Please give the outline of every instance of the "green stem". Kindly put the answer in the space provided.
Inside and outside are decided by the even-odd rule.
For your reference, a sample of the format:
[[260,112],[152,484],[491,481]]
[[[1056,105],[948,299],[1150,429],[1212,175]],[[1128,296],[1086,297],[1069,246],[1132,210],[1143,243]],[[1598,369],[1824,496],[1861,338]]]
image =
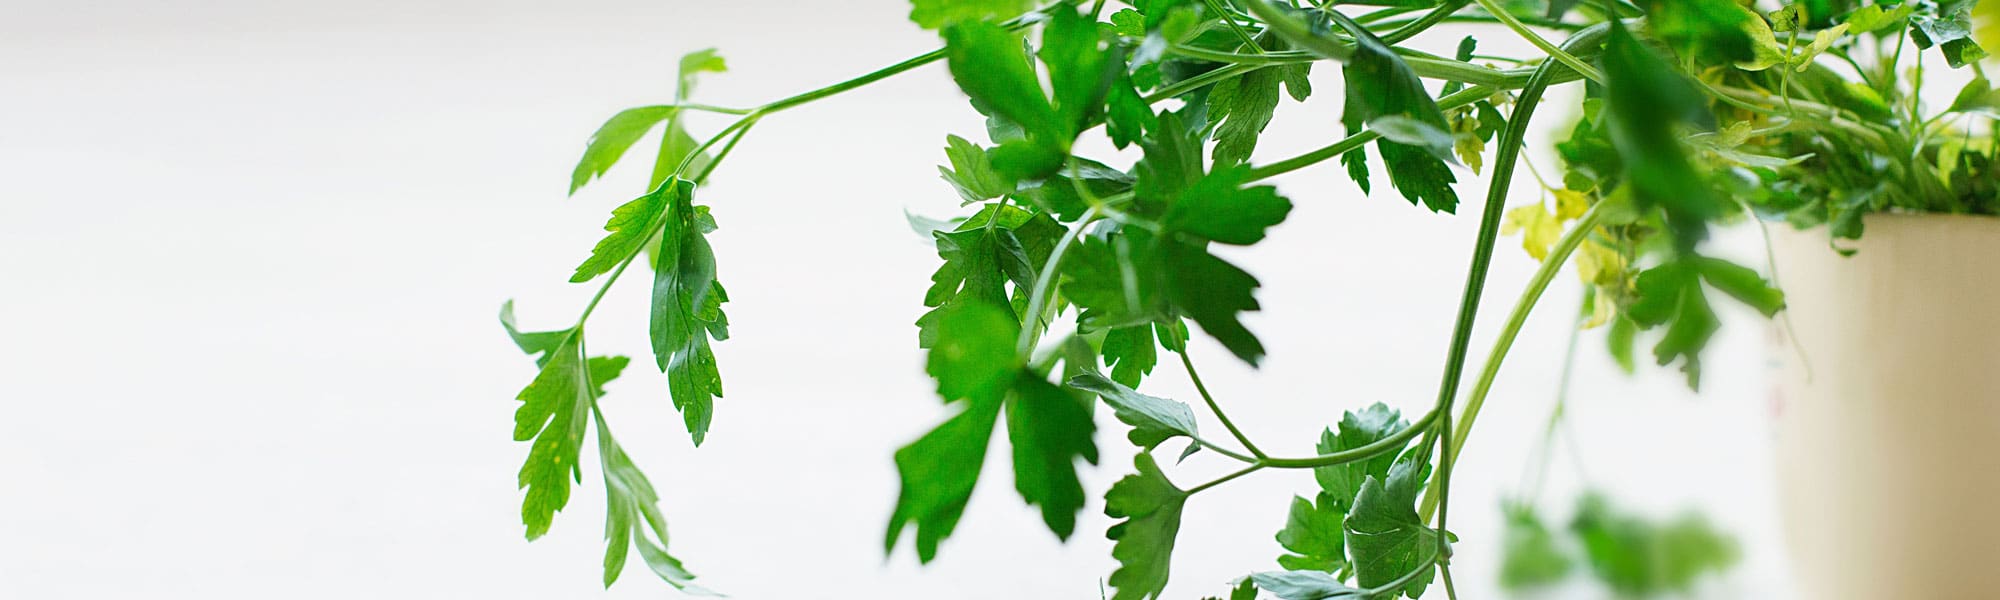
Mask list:
[[1174,345],[1180,349],[1177,353],[1191,381],[1211,411],[1239,443],[1243,445],[1251,454],[1261,461],[1267,457],[1233,422],[1226,414],[1212,395],[1198,374],[1190,358],[1186,340],[1181,338],[1176,328],[1168,328],[1169,331],[1174,331]]
[[1407,445],[1410,440],[1432,428],[1439,417],[1439,411],[1432,410],[1410,425],[1385,438],[1356,448],[1305,458],[1266,457],[1260,461],[1264,465],[1275,468],[1300,469],[1330,466],[1365,460],[1389,452],[1399,451]]
[[[1249,179],[1256,181],[1291,172],[1335,157],[1360,147],[1381,136],[1372,130],[1364,129],[1327,146],[1287,159],[1252,169]],[[1439,99],[1438,104],[1441,110],[1449,110],[1465,106],[1490,97],[1496,92],[1496,88],[1484,86],[1473,86]]]
[[[1479,415],[1506,356],[1540,298],[1572,254],[1595,230],[1602,202],[1591,206],[1585,213],[1558,241],[1533,275],[1519,297],[1491,349],[1484,365],[1466,401],[1463,414],[1458,421],[1446,454],[1446,459],[1454,461],[1461,451]],[[1427,495],[1425,499],[1424,514],[1442,502],[1443,498]]]
[[[1498,142],[1487,196],[1468,271],[1436,402],[1439,411],[1449,415],[1456,396],[1481,298],[1513,174],[1530,121],[1544,93],[1557,73],[1566,68],[1563,63],[1549,62],[1538,67],[1528,85],[1523,88],[1508,123]],[[1433,484],[1426,490],[1426,499],[1447,494],[1452,466],[1453,453],[1445,452],[1440,457]],[[1565,42],[1564,47],[1588,47],[1599,43],[1609,31],[1607,27],[1594,27],[1577,34]],[[1440,518],[1439,528],[1443,529],[1446,523]],[[1427,509],[1424,513],[1426,521],[1431,513]]]
[[1594,67],[1542,37],[1497,4],[1492,0],[1475,0],[1479,5],[1504,25],[1556,60],[1571,68],[1593,82],[1603,83],[1603,75]]
[[1033,350],[1041,325],[1041,313],[1050,297],[1053,280],[1068,249],[1088,226],[1098,218],[1101,205],[1093,204],[1069,229],[1053,248],[1035,282],[1030,294],[1028,309],[1025,314],[1028,322],[1024,323],[1017,341],[1017,353],[1025,357]]
[[1202,484],[1196,486],[1188,490],[1185,494],[1190,496],[1257,471],[1263,469],[1264,465],[1258,464],[1254,464],[1247,467]]

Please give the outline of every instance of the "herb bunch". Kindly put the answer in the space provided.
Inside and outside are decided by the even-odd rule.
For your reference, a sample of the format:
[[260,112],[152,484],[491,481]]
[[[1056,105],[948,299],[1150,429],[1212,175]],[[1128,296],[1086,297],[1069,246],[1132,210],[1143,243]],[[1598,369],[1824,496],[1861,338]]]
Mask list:
[[[572,282],[601,281],[598,293],[568,329],[523,333],[506,307],[502,324],[541,371],[519,395],[515,439],[532,444],[519,478],[528,538],[543,535],[581,477],[584,439],[594,429],[608,502],[604,585],[617,580],[632,548],[657,576],[680,589],[702,591],[672,554],[655,490],[612,436],[597,399],[629,359],[589,353],[584,330],[598,302],[635,263],[652,270],[651,349],[694,444],[703,442],[723,388],[714,343],[728,339],[727,296],[708,237],[719,220],[695,199],[705,181],[762,118],[941,61],[988,123],[985,142],[948,136],[941,174],[966,207],[956,219],[922,225],[941,259],[915,325],[940,397],[958,412],[894,454],[903,483],[883,540],[890,552],[909,538],[920,561],[932,561],[960,519],[1003,422],[1018,492],[1059,538],[1071,536],[1087,494],[1077,470],[1100,459],[1092,404],[1103,400],[1139,449],[1132,473],[1103,492],[1118,569],[1107,578],[1117,600],[1158,597],[1169,580],[1179,522],[1195,495],[1252,474],[1309,470],[1321,491],[1292,502],[1275,571],[1247,574],[1230,597],[1385,598],[1453,590],[1450,475],[1513,340],[1555,276],[1574,259],[1587,291],[1583,328],[1607,325],[1613,353],[1630,369],[1635,341],[1648,331],[1657,364],[1676,365],[1698,386],[1702,349],[1718,329],[1714,291],[1774,316],[1784,295],[1757,271],[1700,252],[1711,227],[1753,212],[1806,226],[1827,223],[1836,239],[1860,235],[1859,213],[1893,209],[1993,213],[1995,133],[1982,119],[2000,112],[2000,95],[1981,74],[1942,112],[1928,114],[1918,92],[1926,53],[1972,69],[1983,52],[1971,37],[1970,2],[1801,0],[1767,12],[1738,0],[1375,0],[1310,3],[1264,0],[1066,0],[913,0],[912,21],[939,34],[943,48],[844,82],[752,108],[720,107],[691,101],[698,77],[727,68],[712,49],[684,57],[675,102],[621,111],[592,136],[572,178],[571,193],[605,172],[652,129],[663,130],[648,192],[617,208]],[[1365,194],[1378,188],[1374,163],[1412,209],[1452,214],[1469,205],[1481,219],[1434,404],[1411,417],[1379,404],[1355,408],[1326,429],[1313,456],[1272,456],[1237,428],[1198,374],[1188,342],[1198,331],[1253,367],[1266,350],[1240,317],[1258,309],[1258,278],[1216,253],[1215,247],[1257,245],[1293,208],[1270,180],[1335,159]],[[1255,151],[1279,104],[1308,98],[1313,67],[1341,69],[1344,126],[1324,148],[1270,160]],[[1539,262],[1468,392],[1459,391],[1489,264],[1504,229]],[[1562,176],[1519,207],[1506,205],[1529,127],[1551,87],[1586,84],[1583,104],[1556,108],[1582,120],[1557,144]],[[1446,58],[1406,46],[1442,23],[1475,23],[1530,42],[1538,56],[1484,56],[1469,36]],[[1163,362],[1178,362],[1225,433],[1199,431],[1192,405],[1138,391]],[[1168,443],[1180,460],[1201,452],[1241,467],[1211,482],[1175,482],[1153,452]],[[1127,166],[1078,154],[1081,137],[1100,136],[1141,156]],[[734,116],[733,124],[700,139],[682,123],[690,111]],[[1460,180],[1483,176],[1486,190],[1462,203]]]

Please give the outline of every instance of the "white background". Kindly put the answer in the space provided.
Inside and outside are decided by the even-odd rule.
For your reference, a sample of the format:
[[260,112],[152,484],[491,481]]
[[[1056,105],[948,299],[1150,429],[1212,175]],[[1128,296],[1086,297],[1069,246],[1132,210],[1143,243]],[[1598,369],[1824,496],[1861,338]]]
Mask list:
[[[593,469],[546,539],[522,541],[514,474],[527,448],[510,440],[513,395],[534,373],[494,320],[501,301],[516,298],[524,326],[555,329],[573,319],[593,288],[562,283],[596,239],[609,208],[642,190],[645,167],[630,164],[566,201],[567,174],[588,133],[619,108],[669,100],[678,55],[719,45],[733,72],[704,80],[700,100],[747,106],[849,77],[934,47],[936,38],[904,21],[907,3],[612,1],[9,3],[0,10],[0,382],[7,432],[0,442],[0,598],[674,597],[636,564],[609,593],[598,589],[602,500]],[[741,598],[1095,598],[1112,567],[1100,503],[1092,501],[1069,544],[1060,544],[1016,497],[1000,443],[963,521],[934,564],[919,568],[907,544],[885,559],[881,534],[897,488],[890,454],[946,416],[921,372],[912,323],[936,256],[904,224],[903,210],[949,217],[957,199],[935,173],[945,132],[978,135],[980,121],[937,66],[764,121],[702,193],[723,227],[714,237],[735,337],[717,347],[727,387],[708,443],[693,450],[645,353],[643,276],[613,294],[591,324],[592,349],[641,356],[605,401],[616,431],[662,491],[677,554],[711,587]],[[1248,319],[1271,352],[1262,370],[1244,368],[1211,343],[1195,347],[1211,384],[1253,436],[1275,452],[1301,455],[1342,410],[1381,400],[1416,414],[1433,396],[1477,216],[1434,215],[1406,204],[1378,173],[1376,196],[1365,197],[1329,162],[1278,182],[1298,207],[1261,247],[1230,254],[1263,279],[1264,312]],[[1691,396],[1668,369],[1619,375],[1589,331],[1578,361],[1571,416],[1583,456],[1559,455],[1546,497],[1557,522],[1586,481],[1653,516],[1698,506],[1743,537],[1745,564],[1700,590],[1707,597],[1782,597],[1788,589],[1774,514],[1765,412],[1766,326],[1737,312],[1710,351],[1704,396]],[[1493,597],[1501,495],[1513,490],[1550,406],[1578,284],[1565,274],[1523,334],[1457,474],[1451,525],[1462,537],[1456,571],[1466,598]],[[1191,501],[1167,598],[1220,594],[1228,579],[1271,567],[1290,494],[1313,489],[1306,472],[1259,474]],[[1312,102],[1286,105],[1257,154],[1261,163],[1322,145],[1338,135],[1339,71],[1323,63]],[[1534,263],[1508,238],[1495,265],[1470,366],[1475,368]],[[1085,472],[1094,495],[1131,468],[1120,427],[1101,412],[1102,465]],[[1182,374],[1164,364],[1146,388],[1159,396],[1193,398]],[[1190,485],[1229,468],[1206,455],[1170,472]],[[1760,256],[1753,231],[1725,234],[1724,253]],[[1461,172],[1460,194],[1477,207],[1484,179]],[[1495,30],[1484,50],[1525,49]],[[1603,595],[1579,584],[1566,597]]]

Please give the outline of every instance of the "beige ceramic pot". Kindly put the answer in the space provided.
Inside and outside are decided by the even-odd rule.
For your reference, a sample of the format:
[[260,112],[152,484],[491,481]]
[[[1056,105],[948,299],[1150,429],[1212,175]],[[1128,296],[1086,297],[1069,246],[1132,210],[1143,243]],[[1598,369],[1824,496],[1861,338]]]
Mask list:
[[1828,248],[1824,229],[1801,232],[1773,226],[1776,263],[1805,360],[1785,344],[1773,348],[1782,358],[1773,401],[1780,495],[1799,599],[2000,599],[2000,217],[1878,215],[1869,217],[1856,255],[1844,258]]

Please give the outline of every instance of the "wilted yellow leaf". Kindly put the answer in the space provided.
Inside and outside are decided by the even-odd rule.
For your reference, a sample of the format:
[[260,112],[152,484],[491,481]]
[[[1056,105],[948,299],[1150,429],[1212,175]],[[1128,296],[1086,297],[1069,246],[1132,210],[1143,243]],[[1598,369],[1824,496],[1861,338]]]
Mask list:
[[1558,220],[1566,222],[1581,217],[1586,211],[1590,203],[1588,193],[1566,189],[1557,189],[1553,191],[1556,201],[1556,209],[1555,213]]
[[1522,247],[1537,261],[1546,259],[1551,247],[1561,235],[1562,228],[1558,220],[1546,208],[1540,201],[1534,203],[1509,209],[1504,216],[1501,233],[1505,235],[1513,235],[1518,232],[1522,234]]
[[1622,256],[1617,250],[1595,241],[1586,239],[1578,250],[1576,261],[1579,277],[1584,283],[1601,287],[1615,287],[1619,285],[1625,268],[1625,263]]

